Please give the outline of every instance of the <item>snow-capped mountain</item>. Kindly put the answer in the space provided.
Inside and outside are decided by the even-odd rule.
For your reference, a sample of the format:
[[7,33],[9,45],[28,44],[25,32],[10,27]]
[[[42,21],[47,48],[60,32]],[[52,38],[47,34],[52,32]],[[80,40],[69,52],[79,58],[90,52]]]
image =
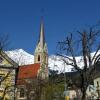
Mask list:
[[[59,56],[57,56],[53,55],[49,57],[49,65],[50,69],[57,70],[58,70],[59,74],[60,73],[65,71],[66,72],[76,71],[75,70],[71,65],[66,65],[62,59],[64,59]],[[83,68],[84,65],[83,58],[82,56],[79,56],[75,57],[77,65],[81,68]],[[91,52],[91,57],[92,59],[95,53],[94,51],[92,54]],[[70,61],[68,61],[70,60],[63,58],[70,63],[74,63]],[[99,53],[100,55],[100,49],[96,55],[96,57]],[[68,56],[66,57],[68,57],[72,59],[72,57]],[[88,61],[87,59],[87,63],[88,65]]]
[[6,50],[6,54],[19,65],[23,65],[32,64],[34,63],[34,56],[28,53],[22,49],[15,49],[17,50],[7,51]]
[[[28,53],[22,49],[15,49],[17,50],[6,51],[6,54],[13,60],[18,64],[20,65],[24,65],[33,64],[34,62],[34,56]],[[60,60],[60,57],[54,55],[50,55],[52,56],[49,56],[48,65],[49,68],[53,70],[57,70],[60,74],[60,72],[64,72],[64,68],[65,66],[63,62],[63,61]],[[69,66],[70,67],[66,66],[66,72],[72,71],[71,70],[71,68],[73,67]]]
[[[22,49],[15,49],[17,50],[7,51],[6,50],[6,54],[13,60],[20,65],[22,65],[33,64],[34,62],[34,56],[28,53]],[[69,65],[64,65],[66,64],[62,61],[60,56],[52,55],[50,57],[49,55],[48,66],[49,68],[53,70],[57,70],[59,74],[60,73],[65,71],[66,72],[71,72],[73,68],[73,67]],[[82,69],[83,65],[84,65],[82,56],[79,56],[74,58],[76,58],[77,65],[78,64]],[[91,52],[91,56],[92,56],[96,53],[94,51],[92,54]],[[97,55],[100,54],[100,51],[99,51]]]

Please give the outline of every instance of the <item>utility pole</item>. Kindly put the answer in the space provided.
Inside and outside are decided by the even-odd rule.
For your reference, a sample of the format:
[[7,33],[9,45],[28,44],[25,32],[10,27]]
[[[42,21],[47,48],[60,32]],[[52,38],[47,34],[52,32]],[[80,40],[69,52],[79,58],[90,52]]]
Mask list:
[[69,100],[69,94],[66,81],[66,75],[65,66],[65,62],[64,65],[64,85],[65,89],[64,92],[65,100]]

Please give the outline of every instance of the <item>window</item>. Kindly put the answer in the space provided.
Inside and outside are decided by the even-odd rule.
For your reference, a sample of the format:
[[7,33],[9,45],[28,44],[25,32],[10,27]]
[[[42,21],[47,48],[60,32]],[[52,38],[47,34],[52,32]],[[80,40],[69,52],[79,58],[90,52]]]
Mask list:
[[99,87],[99,82],[97,80],[97,87]]
[[4,74],[0,74],[0,84],[1,86],[1,82],[3,78],[3,76]]
[[91,87],[89,85],[89,92],[91,92]]
[[1,77],[0,75],[0,87],[1,85],[2,75]]
[[0,63],[2,63],[3,59],[4,58],[0,57]]
[[38,61],[40,61],[40,55],[38,55]]
[[23,98],[25,94],[24,91],[25,93],[24,88],[20,88],[20,98]]
[[0,76],[0,82],[2,80],[2,76]]

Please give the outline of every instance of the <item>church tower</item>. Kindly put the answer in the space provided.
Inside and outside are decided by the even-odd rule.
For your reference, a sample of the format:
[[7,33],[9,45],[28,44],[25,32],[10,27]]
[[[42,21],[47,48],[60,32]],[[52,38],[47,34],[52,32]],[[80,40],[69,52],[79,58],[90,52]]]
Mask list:
[[43,79],[48,78],[48,54],[47,45],[45,40],[44,31],[44,27],[43,20],[42,20],[40,25],[40,29],[39,40],[34,53],[34,63],[40,63],[40,70],[38,72],[38,76],[42,77]]

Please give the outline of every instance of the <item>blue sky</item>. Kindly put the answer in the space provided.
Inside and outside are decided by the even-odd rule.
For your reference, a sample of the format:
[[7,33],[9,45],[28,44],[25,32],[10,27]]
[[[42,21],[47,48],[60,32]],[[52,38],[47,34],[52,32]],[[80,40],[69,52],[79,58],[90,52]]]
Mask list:
[[41,16],[43,16],[44,22],[45,33],[46,41],[48,45],[48,48],[49,54],[54,54],[56,49],[57,42],[64,39],[68,32],[72,32],[76,30],[85,29],[83,28],[87,25],[91,25],[96,24],[99,20],[100,22],[100,0],[0,0],[0,35],[8,33],[11,47],[13,49],[21,48],[30,53],[33,54],[38,40],[40,28],[40,22]]

